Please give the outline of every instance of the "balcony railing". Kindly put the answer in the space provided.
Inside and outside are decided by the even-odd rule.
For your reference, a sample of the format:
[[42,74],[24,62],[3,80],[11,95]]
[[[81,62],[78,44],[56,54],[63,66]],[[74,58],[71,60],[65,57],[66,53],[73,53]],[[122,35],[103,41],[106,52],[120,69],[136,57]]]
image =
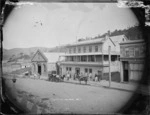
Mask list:
[[81,62],[71,61],[62,61],[61,64],[65,64],[78,65],[94,65],[97,66],[95,65],[99,66],[102,65],[102,62],[85,62],[81,61],[83,62],[79,61]]
[[[79,62],[75,61],[62,61],[59,63],[64,64],[77,65],[88,65],[101,66],[109,66],[109,61],[105,61],[101,62],[103,61],[99,62],[91,62],[77,61]],[[111,61],[111,65],[115,65],[113,66],[118,65],[119,65],[119,61]]]

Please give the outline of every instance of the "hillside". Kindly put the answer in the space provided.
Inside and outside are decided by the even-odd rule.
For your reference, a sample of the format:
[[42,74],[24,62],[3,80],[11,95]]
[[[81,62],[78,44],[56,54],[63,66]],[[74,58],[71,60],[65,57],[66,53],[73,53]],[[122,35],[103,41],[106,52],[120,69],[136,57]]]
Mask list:
[[9,49],[3,49],[3,60],[6,60],[15,61],[19,59],[30,60],[31,58],[39,48],[42,52],[64,52],[65,50],[65,46],[60,46],[62,47],[47,48],[43,47],[39,47],[25,48],[16,48],[8,50]]
[[111,32],[112,31],[109,31],[105,33],[101,35],[100,34],[94,37],[90,37],[82,38],[78,39],[78,41],[82,41],[90,39],[97,39],[105,37],[105,35],[109,32],[110,36],[112,36],[125,35],[129,40],[133,40],[142,39],[142,29],[138,26],[134,26],[127,29],[119,30],[117,30],[117,29]]

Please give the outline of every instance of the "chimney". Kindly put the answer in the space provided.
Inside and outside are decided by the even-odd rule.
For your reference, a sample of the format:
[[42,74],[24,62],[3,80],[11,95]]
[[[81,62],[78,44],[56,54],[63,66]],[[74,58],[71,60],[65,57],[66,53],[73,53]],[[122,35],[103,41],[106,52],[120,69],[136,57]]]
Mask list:
[[110,31],[108,31],[105,36],[106,41],[108,39],[110,35]]
[[108,32],[109,37],[111,34],[110,29]]

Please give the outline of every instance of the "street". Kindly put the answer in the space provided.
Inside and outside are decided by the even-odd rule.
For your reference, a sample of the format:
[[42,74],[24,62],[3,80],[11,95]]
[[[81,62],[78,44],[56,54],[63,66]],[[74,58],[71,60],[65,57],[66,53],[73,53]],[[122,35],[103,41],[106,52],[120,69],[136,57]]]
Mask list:
[[55,83],[57,82],[51,82],[42,80],[26,78],[17,78],[16,82],[14,84],[11,79],[7,79],[6,82],[8,94],[13,94],[14,100],[15,103],[26,110],[27,112],[32,113],[83,113],[87,114],[98,113],[96,114],[105,113],[113,113],[119,111],[128,101],[132,96],[133,94],[132,92],[122,91],[100,87],[96,87],[88,85],[82,84],[83,85],[78,84],[74,84],[61,82]]

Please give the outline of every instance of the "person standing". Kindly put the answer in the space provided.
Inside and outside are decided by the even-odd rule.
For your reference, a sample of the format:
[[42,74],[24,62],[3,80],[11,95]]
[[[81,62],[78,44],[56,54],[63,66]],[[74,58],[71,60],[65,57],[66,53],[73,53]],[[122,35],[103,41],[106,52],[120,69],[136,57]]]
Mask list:
[[95,75],[95,82],[99,81],[98,80],[98,77],[96,73]]
[[70,76],[69,72],[67,72],[67,77],[66,75],[67,79],[68,81],[70,77]]
[[99,70],[98,72],[98,80],[99,82],[102,78],[101,72]]
[[89,78],[91,82],[92,80],[92,75],[93,74],[89,73]]

